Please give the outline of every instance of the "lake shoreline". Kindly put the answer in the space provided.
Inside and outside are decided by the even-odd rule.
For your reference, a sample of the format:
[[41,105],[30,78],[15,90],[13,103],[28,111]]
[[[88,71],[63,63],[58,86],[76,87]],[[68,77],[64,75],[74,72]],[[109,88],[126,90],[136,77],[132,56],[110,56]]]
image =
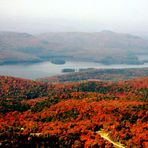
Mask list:
[[28,63],[22,64],[14,64],[8,65],[10,64],[4,65],[0,65],[0,75],[6,75],[19,77],[31,79],[37,79],[37,78],[54,76],[63,74],[67,74],[69,72],[63,73],[62,70],[65,69],[75,69],[76,73],[77,72],[81,69],[83,70],[84,69],[115,69],[132,68],[143,68],[148,67],[148,63],[146,63],[142,65],[136,65],[120,64],[116,64],[106,65],[99,63],[93,62],[89,62],[71,61],[66,61],[66,63],[64,64],[54,64],[49,61],[47,62],[41,62],[29,64]]
[[84,60],[78,59],[73,59],[69,60],[71,59],[61,60],[62,59],[58,60],[60,59],[56,60],[51,59],[47,60],[42,60],[26,61],[6,61],[0,62],[0,66],[11,65],[29,65],[41,63],[47,62],[51,62],[52,64],[59,65],[63,65],[67,62],[92,62],[108,66],[109,65],[116,65],[121,64],[125,65],[123,64],[132,65],[145,65],[143,64],[148,63],[148,60],[139,61],[134,63],[135,62],[127,63],[129,62],[117,63],[115,62],[111,63],[100,61],[91,60],[85,59]]

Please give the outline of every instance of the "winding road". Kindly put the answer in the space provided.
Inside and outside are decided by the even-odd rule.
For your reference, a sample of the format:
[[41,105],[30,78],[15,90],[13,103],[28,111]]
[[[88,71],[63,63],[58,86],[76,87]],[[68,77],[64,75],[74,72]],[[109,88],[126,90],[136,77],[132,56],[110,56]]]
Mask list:
[[126,147],[122,144],[121,143],[112,141],[109,137],[109,134],[105,132],[101,131],[99,131],[95,132],[101,136],[101,137],[105,139],[111,143],[115,146],[119,148],[124,148]]

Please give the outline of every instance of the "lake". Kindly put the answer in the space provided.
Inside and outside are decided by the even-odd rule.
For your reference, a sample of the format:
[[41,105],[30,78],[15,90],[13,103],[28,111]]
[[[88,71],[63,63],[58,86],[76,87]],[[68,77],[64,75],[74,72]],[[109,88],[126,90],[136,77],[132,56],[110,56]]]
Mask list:
[[67,68],[77,69],[76,70],[76,71],[81,68],[98,68],[103,69],[116,68],[114,69],[121,68],[139,68],[148,67],[148,63],[146,63],[143,65],[130,65],[122,64],[108,65],[104,65],[100,63],[88,62],[79,62],[69,61],[62,65],[57,65],[50,62],[46,62],[33,64],[27,65],[1,65],[0,68],[0,75],[5,75],[19,77],[31,79],[34,79],[44,77],[57,75],[62,74],[62,69]]

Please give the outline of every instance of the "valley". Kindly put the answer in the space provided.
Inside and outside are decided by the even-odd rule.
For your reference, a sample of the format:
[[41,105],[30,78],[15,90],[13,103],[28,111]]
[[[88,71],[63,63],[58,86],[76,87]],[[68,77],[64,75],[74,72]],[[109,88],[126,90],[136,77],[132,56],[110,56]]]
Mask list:
[[107,31],[93,33],[73,32],[47,33],[36,35],[32,35],[27,33],[7,32],[0,32],[0,147],[16,147],[14,148],[26,147],[73,148],[122,147],[131,147],[146,148],[148,145],[147,140],[147,125],[148,93],[148,51],[148,40],[128,34],[124,34]]
[[0,0],[0,148],[148,148],[148,8],[148,0],[61,0]]

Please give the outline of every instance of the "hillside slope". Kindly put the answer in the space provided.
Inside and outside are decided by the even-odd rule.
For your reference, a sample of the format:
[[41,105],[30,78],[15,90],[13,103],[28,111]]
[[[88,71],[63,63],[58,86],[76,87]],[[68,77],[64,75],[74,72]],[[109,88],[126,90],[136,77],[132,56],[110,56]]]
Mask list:
[[91,33],[74,32],[56,33],[47,33],[39,35],[32,35],[27,33],[7,32],[0,32],[0,64],[20,63],[24,62],[28,63],[49,60],[58,59],[70,60],[89,61],[100,62],[104,64],[143,64],[143,61],[139,61],[136,54],[141,54],[148,55],[148,40],[143,39],[139,37],[127,34],[122,34],[109,31],[101,31],[103,32]]
[[44,45],[44,44],[34,36],[30,34],[26,33],[8,32],[0,32],[0,62],[1,64],[10,63],[32,62],[36,62],[41,60],[39,56],[40,54],[40,56],[46,52]]
[[[147,148],[147,118],[148,84],[148,77],[138,78],[126,81],[112,82],[91,81],[72,83],[66,83],[62,84],[38,82],[11,77],[0,77],[0,92],[1,96],[0,103],[0,145],[4,147],[40,147],[38,146],[55,148],[60,147],[71,147],[75,148],[82,147],[113,147],[113,144],[118,143],[126,147],[136,147]],[[108,140],[100,136],[100,132],[108,133]],[[26,96],[26,92],[31,93],[31,97]]]
[[97,69],[90,68],[86,69],[80,69],[80,72],[68,73],[68,74],[53,76],[54,77],[49,77],[37,79],[38,81],[49,82],[63,83],[64,82],[71,82],[86,81],[84,80],[91,81],[115,81],[131,79],[133,78],[140,77],[148,76],[148,68],[135,68],[117,69]]
[[59,56],[60,54],[65,55],[72,56],[77,59],[89,60],[91,59],[92,61],[101,62],[105,64],[118,63],[136,63],[137,60],[135,54],[148,54],[147,50],[148,46],[148,41],[143,39],[139,37],[128,34],[122,34],[109,31],[104,31],[100,32],[92,33],[74,32],[54,33],[47,33],[39,35],[38,38],[47,41],[48,43],[55,43],[56,47],[53,44],[51,48],[58,52],[57,53]]

